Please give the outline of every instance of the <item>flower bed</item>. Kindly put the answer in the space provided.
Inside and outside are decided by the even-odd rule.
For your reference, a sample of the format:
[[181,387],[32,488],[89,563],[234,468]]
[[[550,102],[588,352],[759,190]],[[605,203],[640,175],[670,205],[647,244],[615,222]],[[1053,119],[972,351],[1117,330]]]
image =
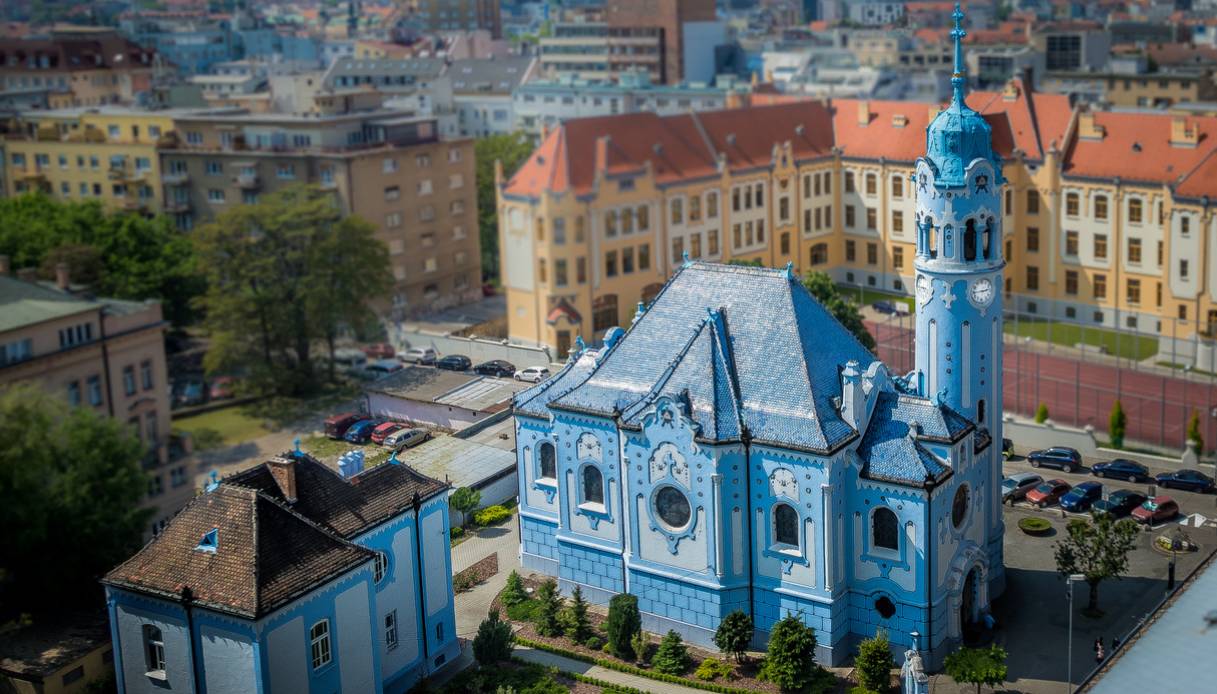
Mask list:
[[498,572],[498,560],[497,553],[493,553],[453,576],[453,584],[454,592],[464,592],[483,582]]
[[1037,517],[1026,517],[1019,520],[1018,527],[1026,534],[1034,536],[1041,536],[1048,535],[1052,530],[1052,526],[1050,522],[1045,519]]

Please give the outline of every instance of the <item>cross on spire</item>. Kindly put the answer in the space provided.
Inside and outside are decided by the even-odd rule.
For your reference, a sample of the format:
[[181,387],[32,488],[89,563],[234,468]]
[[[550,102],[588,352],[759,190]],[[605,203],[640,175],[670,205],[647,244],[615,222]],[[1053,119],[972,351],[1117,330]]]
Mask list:
[[954,101],[961,105],[965,102],[966,78],[966,68],[964,61],[962,42],[967,33],[962,26],[962,22],[965,16],[960,4],[956,3],[952,16],[955,24],[950,34],[952,38],[954,47],[954,66],[952,80]]

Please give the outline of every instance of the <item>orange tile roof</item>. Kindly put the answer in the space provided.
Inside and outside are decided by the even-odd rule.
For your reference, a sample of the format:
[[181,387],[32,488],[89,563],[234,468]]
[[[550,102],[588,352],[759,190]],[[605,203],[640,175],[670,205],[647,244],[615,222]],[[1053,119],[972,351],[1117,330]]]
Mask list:
[[1193,171],[1213,148],[1217,131],[1217,118],[1201,117],[1187,117],[1188,126],[1199,129],[1199,144],[1194,147],[1173,146],[1170,142],[1172,117],[1164,114],[1098,111],[1094,113],[1095,123],[1106,131],[1102,139],[1073,138],[1064,163],[1064,175],[1104,179],[1117,178],[1146,182],[1172,184]]
[[1177,185],[1174,191],[1177,197],[1198,199],[1204,197],[1217,200],[1217,147],[1210,147],[1203,160],[1184,176],[1183,180]]

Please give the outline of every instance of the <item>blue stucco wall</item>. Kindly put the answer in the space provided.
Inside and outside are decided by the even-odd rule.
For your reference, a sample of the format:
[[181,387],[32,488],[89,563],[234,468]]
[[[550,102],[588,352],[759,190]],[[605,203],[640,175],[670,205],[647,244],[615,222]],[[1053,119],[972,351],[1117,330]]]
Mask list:
[[565,594],[573,591],[574,585],[579,583],[586,598],[592,603],[607,604],[612,596],[625,591],[622,557],[618,554],[585,546],[559,541],[557,547],[559,562],[559,586]]
[[559,568],[559,556],[556,535],[556,523],[541,519],[520,515],[521,533],[522,565],[526,568],[551,576],[558,576]]

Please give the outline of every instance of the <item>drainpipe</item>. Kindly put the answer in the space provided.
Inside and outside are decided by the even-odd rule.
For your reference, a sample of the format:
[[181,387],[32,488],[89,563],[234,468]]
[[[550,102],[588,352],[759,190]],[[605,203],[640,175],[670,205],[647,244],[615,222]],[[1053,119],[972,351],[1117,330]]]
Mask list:
[[424,666],[429,672],[430,664],[425,600],[424,593],[423,572],[421,552],[421,532],[419,514],[421,503],[420,495],[416,492],[413,496],[411,503],[413,508],[415,522],[414,529],[416,569],[419,612],[422,629],[422,642]]
[[932,633],[934,580],[933,555],[932,502],[932,490],[927,488],[926,521],[926,594],[927,598],[926,617],[926,663],[928,669],[932,669],[933,664],[932,657]]
[[202,690],[199,674],[199,670],[195,661],[195,640],[194,636],[192,612],[193,592],[189,586],[184,586],[181,591],[180,598],[185,610],[187,636],[188,640],[193,687],[194,694],[201,694]]
[[108,352],[107,339],[105,329],[105,318],[104,314],[105,310],[104,307],[98,309],[99,327],[99,332],[103,361],[103,370],[105,389],[105,397],[109,416],[113,418],[115,414],[111,384],[110,362]]
[[750,484],[751,480],[750,455],[750,445],[751,437],[746,428],[742,434],[741,439],[744,448],[745,462],[743,468],[746,496],[746,502],[743,509],[747,522],[748,541],[745,545],[749,547],[748,558],[748,586],[749,598],[748,602],[749,616],[753,621],[755,634],[754,574],[753,557],[755,537],[753,527],[752,514],[750,506],[752,497]]

